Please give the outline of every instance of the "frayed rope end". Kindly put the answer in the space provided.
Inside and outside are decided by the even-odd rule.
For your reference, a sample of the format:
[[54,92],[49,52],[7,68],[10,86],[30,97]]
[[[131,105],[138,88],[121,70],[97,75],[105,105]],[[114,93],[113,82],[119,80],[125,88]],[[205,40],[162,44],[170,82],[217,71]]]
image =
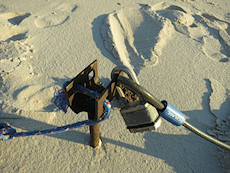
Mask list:
[[65,113],[66,113],[69,106],[69,103],[66,95],[63,89],[61,89],[57,91],[55,87],[54,97],[51,99],[51,102],[55,104],[59,110],[61,110]]

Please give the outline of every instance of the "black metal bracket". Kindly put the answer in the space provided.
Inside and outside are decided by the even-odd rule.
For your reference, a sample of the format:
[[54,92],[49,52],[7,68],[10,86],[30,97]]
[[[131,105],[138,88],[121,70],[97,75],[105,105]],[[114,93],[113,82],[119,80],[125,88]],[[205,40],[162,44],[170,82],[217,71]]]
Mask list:
[[[103,83],[100,82],[98,76],[98,72],[97,67],[98,61],[96,60],[93,62],[80,73],[73,79],[71,81],[64,89],[66,93],[69,103],[71,109],[76,113],[78,113],[84,111],[88,112],[88,116],[89,120],[96,121],[101,117],[104,111],[103,105],[104,101],[106,98],[110,101],[114,98],[116,91],[116,81],[112,80],[107,87],[103,87]],[[99,124],[95,124],[95,125],[90,126],[90,144],[92,147],[96,147],[100,145],[100,141],[99,137],[100,135]],[[101,95],[97,98],[93,97],[91,97],[88,95],[81,93],[76,92],[77,90],[77,85],[81,85],[91,90],[98,92]],[[93,76],[92,77],[90,76],[91,72],[93,72]]]
[[[74,78],[71,81],[68,85],[64,88],[67,95],[70,107],[75,113],[78,113],[83,111],[88,112],[89,116],[89,119],[92,120],[96,121],[100,118],[103,113],[103,103],[106,98],[110,101],[114,98],[116,91],[116,81],[111,81],[107,87],[106,88],[104,87],[102,82],[99,81],[98,74],[98,61],[96,60],[93,62],[81,72]],[[99,98],[96,99],[85,94],[80,93],[76,92],[77,90],[77,85],[81,85],[100,94]],[[93,73],[93,77],[89,75]]]

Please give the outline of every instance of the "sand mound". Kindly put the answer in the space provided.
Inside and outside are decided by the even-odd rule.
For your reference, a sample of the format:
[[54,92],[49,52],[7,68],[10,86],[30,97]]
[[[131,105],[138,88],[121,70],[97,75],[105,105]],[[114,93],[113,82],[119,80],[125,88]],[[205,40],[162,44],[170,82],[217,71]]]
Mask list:
[[216,61],[225,62],[229,62],[230,49],[229,47],[230,43],[229,39],[230,27],[228,22],[216,18],[216,17],[203,13],[201,15],[195,14],[179,6],[167,4],[168,3],[160,3],[153,6],[147,5],[143,5],[139,8],[124,8],[109,14],[101,28],[101,32],[104,42],[105,48],[110,51],[116,60],[120,63],[133,68],[138,72],[143,67],[151,67],[157,64],[164,48],[175,30],[180,33],[186,35],[200,44],[204,53],[210,58]]
[[112,53],[114,57],[125,65],[129,67],[133,67],[137,72],[143,67],[147,67],[156,65],[158,63],[158,59],[161,54],[164,47],[174,31],[175,31],[170,21],[162,17],[157,14],[148,6],[144,6],[138,9],[134,8],[124,8],[120,10],[113,13],[109,14],[102,27],[101,31],[106,49]]

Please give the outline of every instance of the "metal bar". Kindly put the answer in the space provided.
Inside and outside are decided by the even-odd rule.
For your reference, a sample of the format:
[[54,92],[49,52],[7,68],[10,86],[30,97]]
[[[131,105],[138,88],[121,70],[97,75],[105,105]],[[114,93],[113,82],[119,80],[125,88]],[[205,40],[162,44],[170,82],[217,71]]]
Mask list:
[[120,74],[120,72],[125,72],[128,76],[129,78],[135,82],[140,85],[136,75],[134,71],[126,66],[118,66],[114,68],[111,73],[111,77],[112,81],[114,79],[116,75]]
[[[108,98],[110,102],[113,98],[115,94],[116,88],[115,81],[112,81],[107,87],[102,94],[102,95],[95,103],[95,111],[94,118],[97,118],[94,120],[98,120],[101,116],[102,115],[104,110],[103,105],[104,100],[107,98]],[[96,147],[100,145],[100,131],[99,124],[95,124],[97,125],[90,126],[90,145],[95,148]]]
[[[99,146],[100,144],[100,131],[99,124],[94,124],[96,125],[93,125],[89,127],[90,129],[90,145],[94,148]],[[103,96],[99,99],[97,99],[96,103],[95,101],[95,106],[94,119],[95,120],[97,121],[103,113],[103,102],[102,104],[99,102]]]
[[90,146],[92,146],[94,148],[100,145],[100,131],[99,124],[94,124],[96,125],[93,125],[89,127],[90,129]]

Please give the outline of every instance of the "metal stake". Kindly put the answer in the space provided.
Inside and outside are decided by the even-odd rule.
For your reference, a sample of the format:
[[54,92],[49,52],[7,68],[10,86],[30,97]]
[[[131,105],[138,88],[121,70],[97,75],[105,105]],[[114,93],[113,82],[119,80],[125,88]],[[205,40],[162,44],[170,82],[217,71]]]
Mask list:
[[90,146],[92,146],[94,148],[98,146],[99,146],[100,142],[100,134],[99,136],[100,132],[99,124],[94,124],[96,125],[93,125],[89,127],[90,129]]
[[[112,80],[109,85],[105,88],[103,87],[101,82],[99,81],[97,67],[98,62],[96,60],[93,62],[81,72],[65,87],[65,91],[68,99],[69,101],[70,107],[76,114],[83,111],[89,112],[88,113],[89,120],[93,121],[97,121],[102,115],[104,110],[103,105],[104,101],[106,98],[110,101],[112,100],[115,95],[116,91],[116,81]],[[92,102],[87,102],[87,98],[88,97],[83,94],[77,93],[75,92],[76,88],[77,85],[81,85],[91,90],[93,90],[99,93],[100,93],[100,98],[97,99]],[[100,137],[99,139],[100,133],[99,124],[94,125],[90,126],[90,146],[95,147],[99,146],[100,142]],[[93,77],[91,78],[90,79],[89,75],[93,70]],[[118,77],[121,74],[117,74]]]

